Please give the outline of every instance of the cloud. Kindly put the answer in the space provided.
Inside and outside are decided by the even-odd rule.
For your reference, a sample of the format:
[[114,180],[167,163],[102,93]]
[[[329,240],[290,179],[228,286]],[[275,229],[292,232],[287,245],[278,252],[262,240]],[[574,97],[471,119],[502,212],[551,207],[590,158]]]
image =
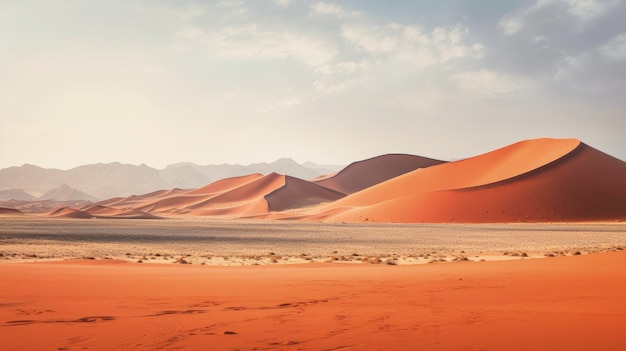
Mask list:
[[452,75],[451,80],[455,82],[459,88],[467,93],[480,96],[494,98],[523,93],[528,87],[529,83],[521,79],[512,76],[483,69],[479,71],[471,71],[459,73]]
[[318,1],[310,6],[310,15],[332,15],[341,18],[356,16],[360,15],[358,11],[349,11],[340,6],[335,4],[322,1]]
[[217,3],[217,9],[222,10],[222,17],[226,19],[241,18],[247,18],[249,10],[244,5],[243,1],[239,0],[222,0]]
[[575,19],[581,24],[604,15],[614,6],[619,2],[615,0],[537,0],[534,4],[526,8],[521,9],[513,13],[507,14],[502,17],[499,22],[499,26],[506,35],[512,35],[517,33],[526,27],[533,27],[529,24],[535,21],[544,22],[555,22],[563,20],[562,14],[566,14]]
[[274,0],[275,3],[280,6],[284,7],[288,7],[291,3],[291,1],[289,0]]
[[622,61],[626,60],[626,33],[619,34],[621,35],[616,36],[600,47],[599,50],[603,56],[610,60],[615,61]]
[[210,57],[222,59],[243,60],[272,59],[293,59],[314,67],[326,64],[337,54],[337,49],[329,42],[311,35],[291,31],[282,31],[278,29],[263,27],[253,23],[240,26],[228,26],[212,32],[207,32],[200,29],[186,29],[179,34],[186,38],[197,39],[208,51]]
[[613,6],[618,2],[614,0],[565,0],[567,7],[567,11],[571,14],[583,20],[588,20],[593,18],[598,17],[604,14]]
[[437,27],[429,33],[417,26],[392,23],[386,26],[377,26],[371,27],[351,25],[343,25],[342,30],[342,37],[348,42],[363,52],[376,56],[386,56],[407,63],[411,66],[420,69],[447,62],[451,60],[465,58],[481,58],[484,48],[480,43],[468,44],[464,42],[469,31],[465,26],[457,25],[450,27]]

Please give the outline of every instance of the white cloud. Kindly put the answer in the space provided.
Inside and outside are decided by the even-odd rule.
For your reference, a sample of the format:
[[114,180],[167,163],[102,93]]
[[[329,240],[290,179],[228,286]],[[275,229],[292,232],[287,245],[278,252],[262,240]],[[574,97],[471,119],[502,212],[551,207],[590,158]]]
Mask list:
[[342,35],[345,40],[352,44],[358,49],[373,55],[386,56],[408,63],[413,67],[422,68],[462,58],[480,58],[483,53],[484,47],[477,43],[469,45],[464,42],[469,30],[459,25],[445,28],[437,27],[430,33],[424,32],[421,27],[400,25],[395,22],[386,26],[377,26],[371,27],[348,25],[342,27]]
[[505,34],[510,35],[517,33],[524,25],[524,20],[526,16],[526,12],[515,14],[508,14],[503,17],[499,22],[499,26],[501,27]]
[[602,15],[606,13],[611,7],[617,3],[616,1],[612,0],[565,0],[567,4],[569,13],[578,17],[584,20],[591,19]]
[[399,38],[394,35],[390,35],[379,27],[351,26],[342,26],[342,34],[343,38],[365,52],[374,53],[386,53],[394,51],[399,47]]
[[351,87],[364,82],[366,79],[364,75],[371,70],[374,65],[370,60],[362,60],[358,62],[352,61],[344,61],[332,64],[323,65],[317,68],[315,71],[321,75],[312,84],[314,90],[321,95],[324,95],[338,93],[346,90]]
[[521,93],[527,89],[528,83],[521,79],[508,75],[486,70],[472,71],[454,74],[451,78],[461,90],[471,94],[486,97],[498,97]]
[[[608,12],[617,2],[616,0],[537,0],[534,4],[528,7],[511,14],[507,14],[501,18],[499,25],[506,35],[512,35],[517,33],[524,28],[532,17],[540,14],[545,11],[556,8],[564,13],[568,14],[583,23],[601,16]],[[553,20],[555,21],[561,18],[556,16]]]
[[294,59],[314,67],[326,64],[337,54],[337,50],[332,44],[313,36],[300,33],[260,27],[252,23],[244,26],[230,26],[214,32],[203,32],[192,30],[183,31],[183,35],[197,39],[209,49],[209,56],[224,59],[244,60],[265,59]]
[[360,62],[350,61],[344,61],[333,64],[328,64],[320,67],[316,69],[317,72],[328,75],[339,74],[351,74],[359,72],[364,72],[369,70],[372,66],[372,62],[368,60],[361,60]]
[[310,14],[315,15],[333,15],[342,18],[352,16],[358,16],[360,12],[356,11],[349,11],[340,6],[335,4],[322,1],[318,1],[310,6]]
[[239,0],[222,0],[217,3],[217,8],[222,10],[222,17],[226,19],[239,18],[246,18],[248,14],[248,10],[244,5],[243,1]]
[[626,33],[622,33],[608,41],[607,43],[599,48],[600,53],[605,57],[610,60],[619,61],[626,60]]
[[274,0],[275,3],[280,6],[284,7],[288,7],[290,5],[291,1],[289,0]]
[[193,3],[195,4],[190,4],[181,8],[181,9],[176,10],[177,13],[179,18],[183,20],[189,20],[195,17],[201,16],[202,15],[206,13],[206,6],[201,4],[197,4]]

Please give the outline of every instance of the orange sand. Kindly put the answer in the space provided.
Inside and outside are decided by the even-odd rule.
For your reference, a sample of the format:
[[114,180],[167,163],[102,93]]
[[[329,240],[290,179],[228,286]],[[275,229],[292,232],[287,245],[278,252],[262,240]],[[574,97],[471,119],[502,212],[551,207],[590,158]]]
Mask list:
[[131,264],[108,261],[81,261],[29,264],[6,264],[0,268],[0,337],[3,349],[12,350],[153,350],[158,349],[213,350],[567,350],[626,350],[626,251],[609,253],[530,260],[494,262],[467,262],[413,266],[318,264],[287,266],[218,267]]

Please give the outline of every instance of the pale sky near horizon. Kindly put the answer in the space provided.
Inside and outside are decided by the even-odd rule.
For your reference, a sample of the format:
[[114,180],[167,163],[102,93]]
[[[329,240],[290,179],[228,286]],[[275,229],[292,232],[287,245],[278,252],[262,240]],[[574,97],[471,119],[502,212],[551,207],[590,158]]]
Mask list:
[[120,0],[0,1],[0,168],[30,164],[64,169],[95,162],[145,163],[158,168],[185,160],[201,164],[270,162],[282,157],[325,164],[344,164],[386,153],[407,153],[448,160],[472,156],[525,139],[541,137],[573,137],[626,161],[626,0],[433,1],[307,0],[209,1]]

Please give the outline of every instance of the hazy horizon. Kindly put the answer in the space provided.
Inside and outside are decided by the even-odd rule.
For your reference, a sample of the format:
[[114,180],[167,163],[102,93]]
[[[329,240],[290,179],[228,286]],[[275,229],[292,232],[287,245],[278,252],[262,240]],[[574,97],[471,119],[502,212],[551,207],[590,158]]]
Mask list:
[[388,153],[405,153],[446,160],[470,157],[522,140],[543,137],[576,138],[619,159],[626,160],[624,137],[626,129],[626,21],[625,0],[456,1],[424,2],[402,1],[308,1],[302,0],[224,1],[34,1],[20,2],[0,1],[0,168],[30,164],[48,168],[68,169],[84,164],[117,162],[161,168],[181,161],[202,164],[253,164],[291,157],[299,163],[344,164]]

